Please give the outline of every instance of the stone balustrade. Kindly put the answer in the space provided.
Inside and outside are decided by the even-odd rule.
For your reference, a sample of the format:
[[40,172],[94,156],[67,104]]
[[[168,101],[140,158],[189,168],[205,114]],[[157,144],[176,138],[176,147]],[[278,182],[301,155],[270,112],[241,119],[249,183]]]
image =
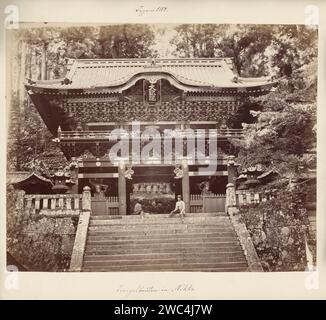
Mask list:
[[274,195],[272,194],[264,193],[252,192],[245,190],[247,191],[236,191],[237,201],[237,205],[239,206],[253,204],[257,204],[263,202],[265,202],[274,198]]
[[26,209],[37,210],[77,210],[81,209],[81,204],[82,194],[45,194],[43,195],[39,194],[34,195],[24,195],[24,206]]

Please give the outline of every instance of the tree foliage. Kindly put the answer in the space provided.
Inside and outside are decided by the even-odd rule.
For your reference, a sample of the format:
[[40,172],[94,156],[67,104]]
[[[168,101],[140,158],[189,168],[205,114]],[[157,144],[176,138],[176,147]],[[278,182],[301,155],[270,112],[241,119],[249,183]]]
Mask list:
[[[252,165],[259,162],[288,176],[293,176],[301,170],[311,168],[315,162],[313,155],[307,153],[315,144],[316,134],[315,130],[316,116],[317,33],[315,29],[299,25],[220,25],[208,24],[198,25],[187,24],[175,26],[175,36],[170,40],[175,49],[175,55],[179,57],[233,57],[235,70],[240,76],[249,77],[272,75],[277,81],[277,86],[269,94],[253,99],[246,105],[251,111],[252,120],[244,125],[247,129],[244,141],[233,142],[240,148],[239,159],[243,166]],[[43,50],[46,50],[48,78],[57,78],[65,75],[66,58],[111,58],[152,57],[158,54],[153,48],[156,39],[154,29],[147,25],[126,25],[84,26],[62,28],[54,27],[23,28],[18,30],[15,38],[18,44],[27,43],[26,58],[22,57],[23,53],[17,51],[18,61],[24,61],[25,70],[23,74],[33,78],[40,78],[40,68]],[[51,154],[57,152],[56,145],[51,142],[51,138],[34,108],[25,95],[25,99],[21,100],[17,91],[22,89],[14,87],[12,101],[9,152],[9,164],[13,169],[25,169],[33,158],[38,158],[51,158]],[[25,79],[19,79],[14,83],[19,83]]]
[[8,169],[13,170],[29,170],[33,167],[44,174],[54,168],[65,164],[64,156],[56,144],[52,140],[51,136],[26,93],[23,84],[27,78],[40,79],[42,74],[42,59],[46,59],[47,74],[43,77],[50,79],[64,77],[66,70],[67,58],[143,58],[156,56],[156,52],[153,48],[155,34],[149,25],[129,25],[81,26],[76,26],[63,28],[46,26],[30,28],[22,28],[15,31],[12,46],[14,52],[12,66],[13,70],[12,85],[8,147]]
[[317,84],[317,57],[316,30],[301,27],[287,26],[279,29],[272,43],[275,54],[271,57],[272,65],[276,71],[278,82],[277,87],[268,94],[251,100],[260,105],[260,110],[252,113],[256,121],[250,124],[243,124],[247,130],[244,141],[239,142],[240,149],[239,160],[244,167],[260,163],[290,179],[299,177],[316,167],[316,153],[314,152],[316,144],[316,112],[317,106],[316,102]]
[[303,25],[206,25],[181,25],[176,28],[177,34],[171,42],[176,46],[176,54],[188,57],[233,57],[235,67],[240,76],[249,77],[271,75],[277,82],[277,86],[267,95],[251,99],[249,105],[252,122],[242,124],[246,130],[245,139],[233,142],[240,150],[238,159],[243,168],[260,163],[265,165],[266,169],[272,169],[289,178],[299,175],[315,166],[316,155],[308,152],[315,147],[316,137],[316,101],[317,79],[317,30]]

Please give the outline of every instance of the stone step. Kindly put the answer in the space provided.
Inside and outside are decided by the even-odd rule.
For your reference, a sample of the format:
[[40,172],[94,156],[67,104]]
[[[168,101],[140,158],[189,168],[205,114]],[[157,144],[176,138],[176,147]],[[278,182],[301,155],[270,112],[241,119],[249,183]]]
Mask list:
[[148,265],[148,264],[152,265],[173,264],[177,266],[180,265],[187,266],[185,265],[200,263],[210,264],[229,263],[242,263],[246,264],[246,260],[242,257],[243,258],[235,257],[205,257],[205,261],[201,258],[172,258],[150,259],[144,260],[140,259],[136,260],[131,260],[126,257],[126,259],[116,260],[84,260],[84,266],[87,267],[95,266],[98,267],[112,267],[116,266],[137,265]]
[[192,234],[201,234],[212,233],[219,234],[223,235],[227,233],[230,234],[235,235],[234,229],[230,228],[215,228],[211,227],[199,228],[187,228],[183,229],[177,228],[157,228],[153,229],[149,228],[144,228],[126,229],[120,230],[100,227],[95,229],[91,227],[88,233],[89,236],[97,235],[108,236],[108,237],[113,236],[113,237],[120,236],[122,237],[132,235],[140,236],[142,235],[146,236],[157,235],[169,235]]
[[237,241],[237,238],[233,236],[225,237],[220,236],[208,237],[210,238],[196,237],[196,238],[184,236],[183,237],[172,236],[168,238],[143,239],[145,238],[137,239],[107,239],[105,236],[100,239],[87,239],[87,245],[101,244],[118,245],[133,244],[138,245],[145,244],[162,243],[160,244],[174,243],[176,244],[189,242],[194,243],[194,242],[199,243],[216,242],[214,243],[233,242]]
[[152,254],[167,253],[188,254],[209,253],[213,253],[217,254],[225,252],[243,252],[241,247],[239,243],[231,245],[228,244],[216,246],[197,245],[195,244],[190,245],[176,246],[173,244],[165,245],[143,246],[121,246],[113,247],[109,245],[99,246],[100,245],[92,246],[87,246],[85,253],[86,255],[97,254],[101,255],[130,254]]
[[202,225],[190,224],[170,224],[165,226],[159,225],[135,225],[121,226],[103,225],[89,226],[89,234],[98,233],[98,232],[103,233],[109,232],[113,235],[118,234],[142,233],[170,233],[186,232],[190,231],[195,232],[211,231],[222,232],[230,232],[234,230],[230,224],[222,225],[200,224]]
[[[91,214],[91,219],[98,220],[108,220],[106,219],[115,220],[125,220],[140,219],[140,215],[108,215],[102,214],[104,215],[98,214]],[[212,213],[190,213],[186,214],[188,218],[189,217],[217,217],[215,216],[227,217],[227,214],[224,212],[216,212]],[[145,218],[148,219],[166,218],[170,215],[166,214],[147,214]],[[177,214],[174,217],[180,216]]]
[[142,269],[130,270],[126,269],[122,270],[114,270],[103,267],[83,267],[82,273],[83,272],[136,272],[245,272],[249,271],[247,266],[245,267],[231,267],[221,268],[201,267],[195,268],[197,267],[190,268],[178,267],[161,269],[161,270],[147,270]]
[[86,253],[84,257],[84,261],[103,261],[137,260],[146,260],[174,258],[180,258],[182,259],[187,258],[191,259],[196,258],[202,258],[200,259],[212,257],[225,258],[235,257],[240,259],[244,259],[243,251],[242,253],[239,249],[238,251],[216,252],[212,251],[202,252],[191,252],[187,253],[179,252],[170,253],[172,252],[162,253],[135,253],[113,254],[108,254]]
[[182,221],[181,217],[177,215],[170,217],[166,215],[151,215],[142,219],[138,216],[118,216],[110,217],[102,215],[91,216],[84,258],[83,271],[216,271],[247,271],[247,262],[236,234],[229,218],[225,213],[203,213],[201,214],[187,214],[186,218]]
[[218,237],[233,237],[237,238],[234,231],[224,232],[217,232],[214,230],[207,230],[200,232],[194,232],[191,230],[187,231],[177,232],[156,232],[158,233],[152,232],[140,232],[129,234],[129,236],[127,232],[122,233],[100,232],[90,232],[87,237],[88,240],[103,240],[107,239],[107,240],[111,239],[115,240],[138,239],[150,240],[151,239],[162,239],[163,242],[165,238],[166,239],[170,239],[174,237],[178,238],[185,237],[193,237],[194,240],[201,237],[205,238]]
[[136,222],[132,224],[131,223],[125,224],[120,224],[116,223],[112,224],[109,220],[100,220],[90,221],[89,224],[90,227],[97,226],[110,226],[113,228],[121,229],[136,228],[170,228],[174,226],[178,227],[184,225],[192,227],[193,226],[200,226],[198,227],[207,226],[219,226],[223,227],[230,226],[230,222],[228,220],[220,221],[215,220],[211,221],[199,221],[195,222],[187,221],[182,221],[181,219],[177,221],[166,221],[162,222],[156,221],[151,222],[143,221]]
[[139,246],[139,248],[152,248],[168,246],[190,246],[190,245],[199,247],[200,246],[204,247],[205,246],[216,246],[216,247],[228,245],[228,246],[237,245],[239,244],[239,240],[234,237],[226,239],[222,238],[216,239],[212,238],[203,239],[202,241],[199,239],[194,240],[189,238],[183,239],[167,239],[166,241],[158,240],[148,241],[150,240],[140,240],[124,241],[112,240],[108,239],[97,241],[92,240],[90,241],[86,241],[86,246],[112,246],[112,248],[125,247],[135,247]]
[[207,269],[215,269],[215,271],[221,270],[219,271],[236,270],[243,271],[247,269],[247,262],[236,262],[208,263],[198,262],[200,263],[170,264],[172,263],[146,264],[136,264],[122,265],[110,266],[96,265],[98,266],[84,264],[83,271],[107,271],[105,272],[114,271],[168,271],[179,271],[187,269],[191,271],[197,270],[199,271]]
[[89,224],[90,226],[103,225],[117,225],[121,226],[138,225],[158,225],[191,224],[195,224],[199,225],[203,223],[204,224],[221,225],[226,224],[230,224],[229,218],[225,217],[200,217],[196,218],[186,217],[182,222],[182,219],[178,217],[171,217],[173,218],[151,219],[138,219],[126,221],[118,220],[96,220],[91,219]]
[[143,240],[149,241],[161,239],[163,241],[166,239],[173,239],[177,240],[182,238],[183,239],[189,238],[194,240],[201,239],[213,238],[220,239],[230,239],[236,236],[234,232],[211,232],[205,231],[207,232],[201,231],[203,232],[184,232],[178,233],[174,232],[166,233],[145,233],[147,232],[140,233],[120,234],[100,233],[102,234],[96,233],[90,233],[87,238],[88,241],[92,241],[109,240],[107,239],[114,240]]
[[236,250],[241,249],[241,245],[238,241],[226,242],[204,242],[200,243],[188,242],[183,241],[178,243],[177,242],[165,243],[158,243],[151,245],[147,243],[145,244],[114,244],[116,245],[108,244],[88,244],[86,251],[87,253],[92,252],[123,252],[123,253],[131,251],[135,253],[140,253],[150,249],[150,253],[165,252],[175,252],[176,250],[186,252],[196,252],[214,250],[218,251],[218,249]]

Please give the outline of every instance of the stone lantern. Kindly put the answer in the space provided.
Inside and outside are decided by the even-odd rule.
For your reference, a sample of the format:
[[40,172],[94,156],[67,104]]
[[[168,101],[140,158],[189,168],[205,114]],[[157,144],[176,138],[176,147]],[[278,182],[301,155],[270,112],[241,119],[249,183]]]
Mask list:
[[53,177],[54,181],[54,186],[52,187],[52,191],[57,194],[63,194],[67,192],[69,188],[66,184],[66,180],[67,178],[65,172],[64,172],[61,167],[59,170],[55,172]]

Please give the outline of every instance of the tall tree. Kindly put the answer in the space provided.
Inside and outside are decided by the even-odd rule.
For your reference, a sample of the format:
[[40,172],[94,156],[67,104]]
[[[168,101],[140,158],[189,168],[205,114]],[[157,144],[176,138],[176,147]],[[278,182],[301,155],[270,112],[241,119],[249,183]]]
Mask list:
[[278,80],[278,86],[267,95],[253,99],[247,107],[254,110],[251,114],[255,121],[243,125],[247,128],[244,140],[233,142],[240,148],[239,157],[240,162],[244,167],[261,163],[265,165],[267,169],[273,169],[290,178],[302,173],[315,165],[315,155],[306,152],[314,146],[316,139],[315,125],[316,121],[317,55],[317,31],[313,28],[301,25],[230,25],[226,26],[198,25],[178,25],[176,29],[177,34],[171,41],[176,47],[175,55],[189,57],[232,57],[239,76],[250,77],[271,75]]
[[175,27],[177,33],[171,40],[171,44],[176,45],[175,55],[189,58],[193,57],[197,58],[230,57],[234,59],[236,70],[239,74],[245,76],[249,74],[253,76],[265,75],[266,71],[264,67],[265,62],[263,57],[264,51],[271,41],[272,35],[272,31],[270,26],[232,25],[210,25],[212,24],[196,25],[185,24]]
[[16,29],[13,39],[13,59],[12,66],[15,71],[13,80],[12,101],[10,112],[10,120],[8,146],[8,166],[12,170],[28,170],[38,162],[42,163],[39,167],[50,169],[64,162],[62,153],[51,140],[51,136],[46,129],[31,101],[27,97],[24,86],[25,78],[40,79],[51,79],[63,77],[66,71],[66,58],[125,58],[154,57],[156,53],[153,47],[155,36],[151,27],[147,25],[125,25],[88,26],[54,27],[44,25],[34,27],[29,25],[25,28]]
[[195,58],[202,57],[211,58],[219,55],[217,50],[219,41],[222,39],[229,27],[226,25],[206,24],[202,25],[198,24],[182,24],[175,27],[177,33],[171,40],[171,44],[176,45],[175,55],[180,57],[191,58]]
[[302,26],[276,26],[274,30],[272,41],[268,51],[273,53],[269,56],[270,66],[274,71],[278,81],[278,86],[267,95],[251,100],[256,104],[260,105],[260,111],[252,111],[252,115],[256,118],[256,122],[243,125],[247,130],[243,141],[237,142],[240,147],[239,159],[244,167],[260,163],[265,165],[267,169],[274,170],[291,181],[316,167],[316,154],[309,152],[316,146],[316,105],[317,83],[317,30]]
[[154,57],[156,54],[152,47],[155,39],[155,35],[152,29],[148,25],[130,24],[126,24],[122,25],[112,25],[99,27],[99,40],[102,58],[143,58]]

